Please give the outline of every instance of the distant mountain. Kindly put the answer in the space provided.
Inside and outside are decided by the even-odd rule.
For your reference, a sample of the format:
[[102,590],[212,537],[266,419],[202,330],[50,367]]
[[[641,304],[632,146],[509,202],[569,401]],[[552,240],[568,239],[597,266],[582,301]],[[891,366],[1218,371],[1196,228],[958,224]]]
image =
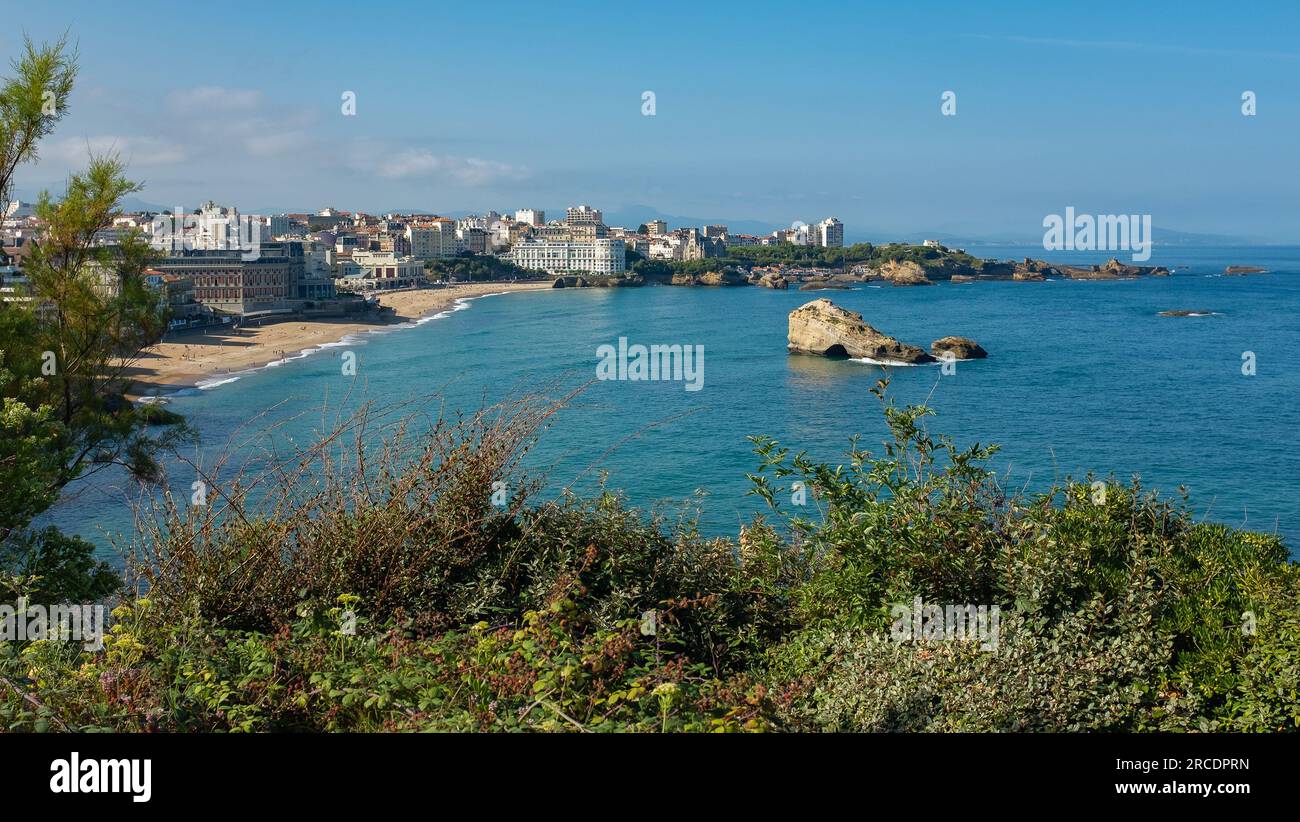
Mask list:
[[1153,226],[1153,243],[1157,245],[1190,246],[1222,246],[1270,244],[1269,240],[1263,238],[1238,235],[1231,235],[1208,233],[1184,232]]
[[135,197],[125,197],[121,203],[123,211],[130,212],[160,212],[165,210],[169,211],[181,207],[191,212],[201,204],[179,204],[163,205],[147,202]]

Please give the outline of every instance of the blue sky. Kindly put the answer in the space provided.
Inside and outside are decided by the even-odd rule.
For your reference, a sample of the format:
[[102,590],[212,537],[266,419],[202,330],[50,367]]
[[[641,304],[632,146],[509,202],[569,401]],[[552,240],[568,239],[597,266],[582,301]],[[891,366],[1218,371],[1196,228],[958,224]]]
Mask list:
[[[69,115],[42,149],[42,160],[16,176],[20,195],[57,185],[93,149],[114,148],[127,158],[148,202],[191,207],[210,198],[249,210],[337,208],[453,212],[591,203],[612,212],[634,203],[697,218],[768,220],[775,226],[837,214],[853,236],[922,232],[1038,238],[1048,213],[1150,213],[1157,228],[1233,234],[1274,241],[1300,241],[1300,41],[1300,12],[1290,3],[1086,3],[1072,11],[1057,3],[589,3],[253,3],[130,5],[65,1],[11,6],[0,54],[11,58],[23,32],[41,41],[68,30],[79,45],[83,69]],[[941,115],[941,94],[957,93],[957,116]],[[356,117],[340,113],[343,91],[356,92]],[[1240,113],[1245,89],[1257,94],[1257,116]],[[645,90],[656,93],[656,116],[641,115]]]

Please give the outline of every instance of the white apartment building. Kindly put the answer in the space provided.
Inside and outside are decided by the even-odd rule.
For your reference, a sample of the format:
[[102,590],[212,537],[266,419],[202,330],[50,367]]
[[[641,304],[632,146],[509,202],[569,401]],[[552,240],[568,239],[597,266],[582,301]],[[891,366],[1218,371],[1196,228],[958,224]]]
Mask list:
[[226,249],[239,246],[238,240],[240,236],[241,220],[237,208],[220,206],[210,201],[199,210],[192,233],[194,248],[201,249]]
[[815,226],[814,239],[814,244],[826,247],[843,247],[844,243],[843,225],[836,217],[828,217]]
[[590,225],[599,224],[603,224],[603,214],[600,210],[591,208],[585,204],[575,207],[571,207],[566,210],[566,223],[573,225],[585,224]]
[[[264,220],[259,217],[241,215],[235,207],[220,206],[210,201],[192,214],[187,214],[181,209],[156,215],[148,224],[141,223],[139,227],[150,236],[150,242],[157,249],[171,251],[188,249],[201,250],[255,250],[263,239]],[[109,228],[97,235],[97,242],[112,244],[117,242],[122,232],[119,228]]]
[[514,217],[515,221],[535,226],[542,226],[545,222],[545,211],[538,209],[521,209],[516,211]]
[[608,275],[624,272],[626,264],[625,243],[616,239],[599,239],[583,242],[564,242],[526,239],[515,244],[507,257],[516,266],[555,274],[574,272]]
[[790,243],[796,245],[809,245],[811,241],[812,232],[810,227],[805,224],[799,223],[796,227],[788,229],[779,229],[774,231],[770,238],[773,243]]
[[795,245],[833,247],[843,247],[843,224],[836,218],[830,217],[814,225],[810,225],[797,222],[791,229],[781,229],[773,232],[770,238],[765,238],[760,244],[788,242]]
[[2,217],[7,220],[17,220],[33,216],[35,204],[29,201],[22,201],[16,199],[8,202]]
[[664,260],[683,260],[683,246],[681,236],[660,234],[651,236],[648,242],[647,256],[651,259]]
[[511,244],[512,231],[518,230],[516,226],[526,225],[510,218],[501,219],[495,221],[488,227],[489,237],[489,243],[492,250],[496,250],[505,248]]
[[666,234],[668,230],[668,226],[665,220],[653,220],[646,223],[647,231],[650,236],[658,236]]
[[437,218],[429,222],[406,226],[406,237],[409,243],[411,256],[419,260],[430,259],[443,259],[456,256],[460,249],[456,229],[456,221],[446,218]]

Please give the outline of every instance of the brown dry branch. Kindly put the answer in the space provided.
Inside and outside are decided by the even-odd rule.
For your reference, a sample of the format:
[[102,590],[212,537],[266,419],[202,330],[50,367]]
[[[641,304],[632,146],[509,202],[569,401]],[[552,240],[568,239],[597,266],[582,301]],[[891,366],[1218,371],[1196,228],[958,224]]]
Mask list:
[[[360,598],[362,610],[386,620],[400,614],[435,628],[458,598],[474,599],[481,559],[519,528],[516,517],[542,482],[524,475],[519,463],[555,414],[583,388],[552,396],[535,393],[484,406],[472,413],[430,416],[431,397],[421,397],[381,406],[371,402],[341,416],[306,446],[280,435],[288,419],[267,425],[263,416],[232,433],[227,450],[208,469],[196,458],[176,455],[207,487],[211,504],[197,505],[166,491],[136,516],[142,531],[128,553],[128,574],[163,614],[196,616],[233,628],[270,629],[291,620],[304,603],[331,604],[346,593]],[[233,453],[257,454],[224,481]],[[495,481],[509,489],[507,506],[491,505]]]

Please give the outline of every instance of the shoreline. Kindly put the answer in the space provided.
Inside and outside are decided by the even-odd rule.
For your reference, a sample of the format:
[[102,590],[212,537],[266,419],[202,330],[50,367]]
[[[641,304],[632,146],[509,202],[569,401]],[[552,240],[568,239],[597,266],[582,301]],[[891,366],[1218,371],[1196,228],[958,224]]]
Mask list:
[[498,282],[457,284],[452,286],[401,291],[378,295],[381,305],[392,308],[394,313],[364,321],[347,319],[295,320],[237,330],[217,328],[168,340],[146,349],[126,370],[125,375],[132,383],[126,395],[134,400],[224,383],[246,373],[342,344],[349,336],[411,324],[455,308],[458,301],[491,295],[550,289],[551,281],[541,282]]

